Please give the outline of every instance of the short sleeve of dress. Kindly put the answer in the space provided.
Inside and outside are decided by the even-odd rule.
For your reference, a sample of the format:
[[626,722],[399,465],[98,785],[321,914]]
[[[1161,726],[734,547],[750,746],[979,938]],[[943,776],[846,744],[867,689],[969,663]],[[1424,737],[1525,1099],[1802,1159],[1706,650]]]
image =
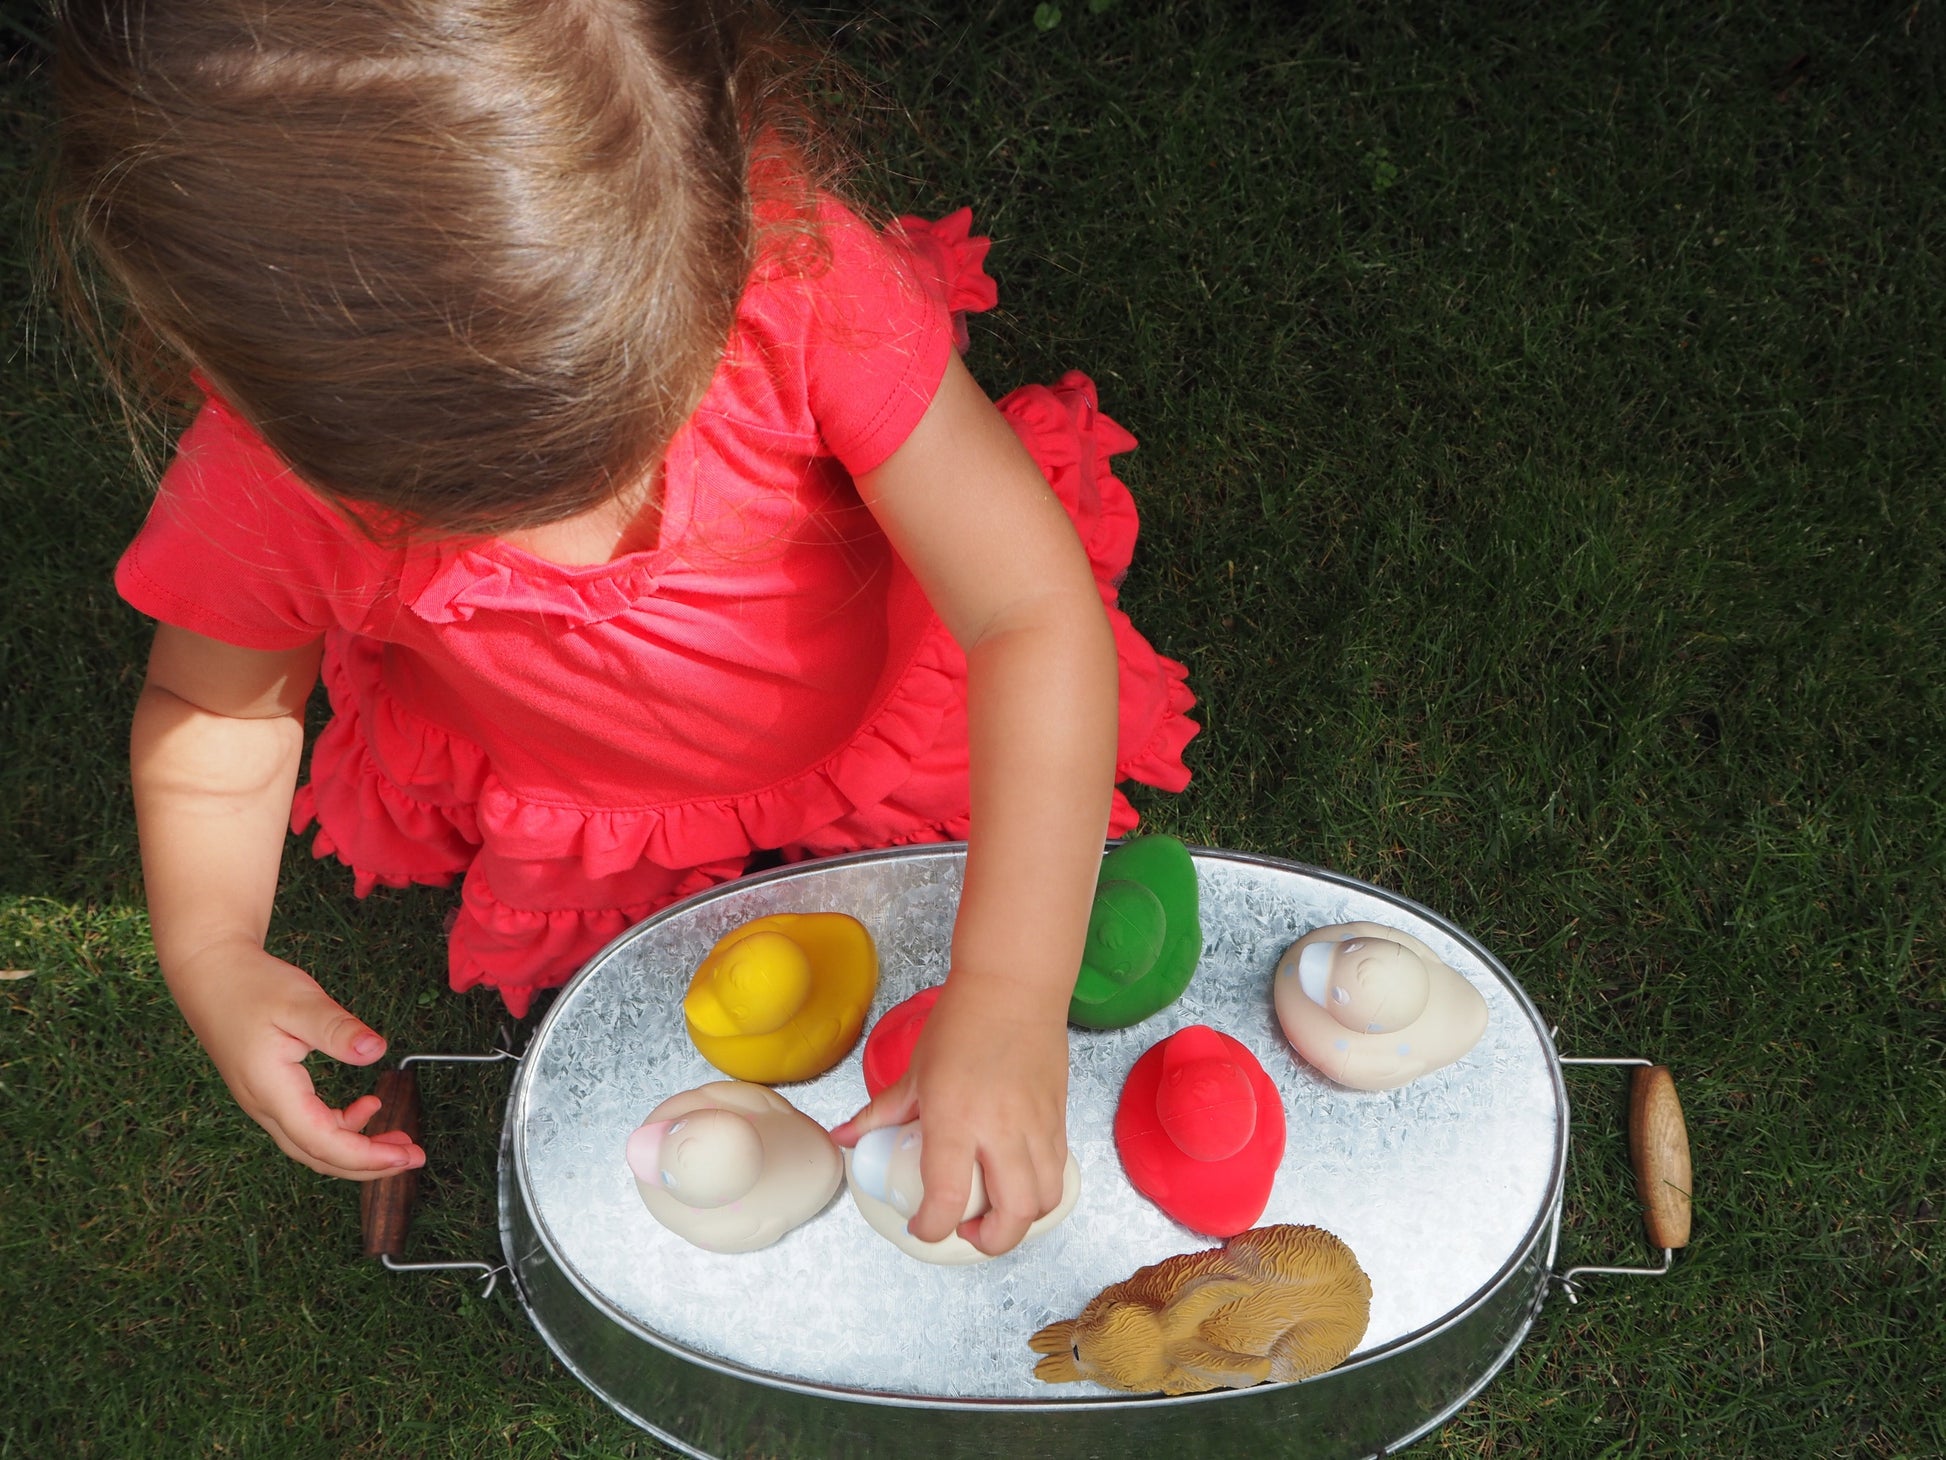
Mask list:
[[804,361],[807,400],[824,444],[854,477],[880,466],[908,437],[936,395],[953,343],[953,326],[941,280],[897,231],[884,237],[841,205],[829,201],[820,210],[819,225],[830,264],[806,282],[810,294]]
[[157,620],[244,648],[281,651],[309,643],[331,627],[357,628],[365,622],[384,581],[387,553],[313,495],[243,420],[215,399],[206,404],[181,439],[144,525],[116,566],[116,589],[133,608]]

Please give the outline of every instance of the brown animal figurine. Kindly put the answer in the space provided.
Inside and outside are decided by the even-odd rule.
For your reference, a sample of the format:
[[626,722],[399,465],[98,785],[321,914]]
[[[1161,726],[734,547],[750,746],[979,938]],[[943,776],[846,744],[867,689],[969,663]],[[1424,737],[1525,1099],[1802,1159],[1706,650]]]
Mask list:
[[1036,1377],[1053,1383],[1089,1380],[1118,1389],[1174,1395],[1303,1379],[1341,1364],[1364,1335],[1369,1315],[1371,1284],[1348,1247],[1333,1234],[1312,1226],[1274,1225],[1244,1231],[1219,1248],[1171,1257],[1101,1291],[1076,1318],[1047,1325],[1028,1341],[1037,1354]]

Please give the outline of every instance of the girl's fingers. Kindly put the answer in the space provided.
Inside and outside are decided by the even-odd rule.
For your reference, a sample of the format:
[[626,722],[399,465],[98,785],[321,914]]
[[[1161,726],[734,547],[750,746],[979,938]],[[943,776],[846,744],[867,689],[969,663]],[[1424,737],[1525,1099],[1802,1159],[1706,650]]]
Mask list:
[[909,1075],[883,1091],[848,1120],[831,1130],[830,1134],[834,1142],[842,1147],[854,1146],[857,1139],[871,1130],[890,1125],[904,1124],[917,1114],[918,1104],[916,1084]]
[[1039,1178],[1028,1150],[1022,1145],[983,1161],[982,1166],[990,1209],[983,1215],[959,1224],[959,1234],[989,1256],[997,1256],[1017,1246],[1034,1220],[1053,1206],[1039,1206]]
[[1037,1151],[1033,1163],[1037,1192],[1040,1204],[1035,1219],[1054,1210],[1060,1205],[1065,1189],[1067,1153],[1064,1149],[1059,1152]]
[[341,1062],[361,1066],[373,1063],[384,1055],[387,1041],[307,978],[303,987],[282,1009],[276,1022],[278,1029],[312,1049],[317,1050]]
[[981,1217],[962,1222],[957,1230],[959,1236],[990,1257],[997,1257],[1010,1251],[1020,1243],[1031,1223],[1031,1219],[1004,1214],[996,1209],[989,1211]]
[[340,1114],[313,1098],[314,1108],[288,1124],[280,1122],[278,1131],[289,1143],[279,1142],[285,1150],[306,1165],[325,1174],[356,1180],[370,1180],[424,1165],[424,1152],[419,1146],[369,1138],[340,1124]]
[[[361,1132],[366,1124],[383,1106],[377,1094],[367,1094],[354,1100],[340,1114],[340,1122],[345,1129],[355,1132]],[[392,1134],[404,1135],[403,1131]]]
[[354,1180],[368,1180],[424,1165],[424,1152],[401,1131],[373,1139],[360,1132],[381,1104],[375,1095],[362,1096],[341,1112],[328,1106],[316,1094],[302,1063],[291,1063],[274,1070],[258,1092],[261,1108],[245,1108],[269,1130],[282,1151],[322,1174]]
[[282,1151],[300,1164],[321,1174],[338,1179],[360,1182],[376,1180],[410,1168],[418,1162],[403,1166],[387,1166],[375,1169],[355,1166],[342,1166],[329,1161],[319,1159],[287,1138],[278,1130],[270,1128],[273,1139]]
[[907,1225],[908,1233],[922,1241],[939,1241],[959,1228],[971,1193],[975,1153],[973,1145],[950,1128],[937,1133],[929,1132],[920,1154],[920,1175],[925,1197]]

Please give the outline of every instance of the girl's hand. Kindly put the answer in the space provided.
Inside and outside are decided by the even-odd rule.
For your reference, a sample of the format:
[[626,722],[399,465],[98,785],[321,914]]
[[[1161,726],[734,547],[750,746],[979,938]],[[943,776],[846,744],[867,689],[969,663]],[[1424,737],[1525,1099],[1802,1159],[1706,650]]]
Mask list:
[[[992,1257],[1015,1247],[1031,1223],[1060,1204],[1067,1151],[1065,1125],[1068,1055],[1065,1021],[1040,1013],[1024,1017],[1007,1009],[1003,989],[950,979],[928,1018],[906,1075],[831,1134],[840,1145],[849,1146],[869,1130],[924,1117],[921,1169],[925,1198],[907,1228],[916,1239],[938,1241],[954,1231]],[[976,1161],[982,1171],[990,1207],[983,1216],[962,1222]]]
[[371,1180],[425,1164],[423,1150],[401,1131],[368,1138],[361,1131],[382,1103],[374,1094],[360,1097],[341,1111],[328,1107],[316,1093],[303,1060],[315,1050],[352,1065],[367,1066],[384,1055],[385,1040],[330,997],[309,975],[243,940],[211,947],[176,965],[170,983],[185,1016],[242,1109],[267,1130],[282,1151],[318,1173],[354,1180]]
[[367,1138],[361,1131],[380,1106],[369,1094],[336,1111],[317,1097],[303,1062],[314,1050],[359,1066],[382,1057],[385,1041],[325,994],[307,974],[263,951],[303,744],[303,706],[317,679],[322,640],[280,651],[248,650],[169,625],[160,625],[132,729],[130,765],[157,961],[179,1006],[236,1099],[286,1153],[320,1173],[362,1181],[423,1164],[423,1152],[402,1132]]

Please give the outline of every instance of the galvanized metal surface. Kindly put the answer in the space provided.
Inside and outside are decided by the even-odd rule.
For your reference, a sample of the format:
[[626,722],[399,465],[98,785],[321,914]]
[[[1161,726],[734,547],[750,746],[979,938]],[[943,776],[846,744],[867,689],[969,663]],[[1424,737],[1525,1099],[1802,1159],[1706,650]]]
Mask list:
[[[765,1253],[719,1258],[687,1247],[646,1217],[620,1155],[628,1131],[668,1093],[718,1077],[687,1044],[678,1001],[690,971],[723,930],[770,911],[841,910],[862,918],[880,944],[883,979],[875,1013],[944,975],[963,848],[927,846],[811,864],[728,885],[649,920],[603,951],[559,999],[529,1045],[511,1095],[502,1159],[502,1236],[525,1306],[562,1361],[619,1411],[693,1454],[1093,1456],[1164,1443],[1186,1455],[1365,1456],[1436,1426],[1493,1375],[1520,1340],[1545,1294],[1559,1212],[1567,1117],[1556,1058],[1534,1008],[1487,950],[1430,911],[1353,880],[1271,859],[1197,852],[1206,946],[1195,984],[1177,1005],[1130,1031],[1074,1034],[1069,1133],[1083,1167],[1083,1199],[1065,1228],[1005,1259],[971,1269],[925,1269],[873,1234],[845,1199]],[[1109,1134],[1114,1102],[1133,1059],[1174,1029],[1201,1021],[1251,1046],[1281,1089],[1291,1136],[1265,1221],[1315,1222],[1346,1239],[1374,1279],[1373,1326],[1349,1365],[1304,1383],[1174,1400],[1033,1381],[1026,1336],[1145,1263],[1210,1244],[1163,1217],[1122,1179]],[[1489,1000],[1489,1033],[1467,1059],[1399,1091],[1371,1095],[1332,1087],[1291,1056],[1273,1020],[1269,979],[1282,948],[1315,925],[1361,919],[1392,924],[1425,940]],[[815,1118],[833,1124],[864,1100],[855,1052],[837,1071],[784,1092]]]

